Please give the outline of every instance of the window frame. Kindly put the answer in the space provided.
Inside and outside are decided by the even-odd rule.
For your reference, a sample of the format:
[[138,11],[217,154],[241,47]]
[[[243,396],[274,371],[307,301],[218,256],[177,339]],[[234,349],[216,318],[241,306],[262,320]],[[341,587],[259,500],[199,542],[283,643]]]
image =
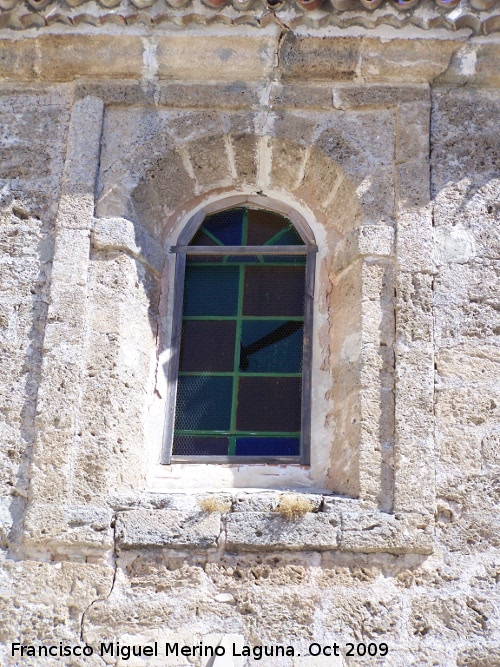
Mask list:
[[[164,465],[175,463],[233,464],[264,464],[269,463],[310,465],[311,445],[311,406],[314,291],[317,247],[313,233],[304,218],[294,210],[260,197],[250,196],[246,197],[233,197],[202,208],[191,217],[178,236],[177,243],[168,249],[175,262],[171,335],[169,343],[170,359],[167,374],[167,392],[162,451],[160,463]],[[306,259],[305,272],[302,381],[301,394],[301,456],[236,456],[232,455],[174,456],[172,453],[179,368],[186,259],[188,254],[241,255],[304,255]],[[256,209],[280,214],[288,219],[293,225],[304,243],[304,246],[189,246],[190,242],[207,216],[233,208]]]

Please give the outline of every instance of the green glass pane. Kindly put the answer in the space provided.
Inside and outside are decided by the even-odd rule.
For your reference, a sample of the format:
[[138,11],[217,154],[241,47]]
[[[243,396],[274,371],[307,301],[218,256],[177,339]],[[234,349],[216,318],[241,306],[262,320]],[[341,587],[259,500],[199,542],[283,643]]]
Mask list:
[[247,372],[258,372],[297,373],[301,372],[303,341],[303,323],[299,321],[268,320],[262,321],[244,321],[242,325],[240,358],[239,363],[240,371]]
[[276,240],[272,241],[271,245],[305,245],[302,239],[296,230],[292,226],[287,231]]
[[207,431],[221,431],[228,430],[230,426],[232,390],[232,377],[217,377],[201,375],[199,376],[179,376],[177,391],[175,430]]
[[239,279],[239,268],[235,266],[199,266],[190,263],[186,266],[185,281],[183,315],[188,316],[216,315],[227,316],[236,315],[237,310]]

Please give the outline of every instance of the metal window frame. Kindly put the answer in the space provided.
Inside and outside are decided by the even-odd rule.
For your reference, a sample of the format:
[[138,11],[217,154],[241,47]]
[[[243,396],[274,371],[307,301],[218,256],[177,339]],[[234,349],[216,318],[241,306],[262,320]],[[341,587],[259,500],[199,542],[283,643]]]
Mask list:
[[[164,465],[175,463],[234,464],[270,463],[310,465],[311,451],[312,350],[313,342],[313,320],[314,290],[317,247],[313,233],[304,218],[294,210],[287,206],[260,196],[234,196],[207,206],[195,213],[180,233],[176,245],[170,247],[169,252],[175,255],[174,288],[174,298],[170,344],[171,353],[167,376],[167,394],[162,453],[160,463]],[[301,456],[173,456],[172,452],[182,327],[182,317],[186,260],[187,254],[240,255],[266,254],[271,255],[306,255],[302,385],[301,396]],[[264,210],[280,214],[289,219],[304,242],[304,246],[189,246],[191,240],[208,215],[238,207]]]

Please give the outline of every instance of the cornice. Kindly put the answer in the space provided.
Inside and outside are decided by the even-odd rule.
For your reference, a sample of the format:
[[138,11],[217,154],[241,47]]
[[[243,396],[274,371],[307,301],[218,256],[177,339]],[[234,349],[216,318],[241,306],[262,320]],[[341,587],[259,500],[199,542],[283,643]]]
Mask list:
[[262,28],[274,22],[292,29],[302,26],[311,29],[334,27],[343,29],[357,27],[368,30],[383,26],[399,29],[411,27],[426,31],[437,29],[452,31],[465,29],[476,35],[486,35],[500,31],[500,0],[0,0],[0,29],[20,30],[56,26],[75,28],[87,26],[142,26],[152,29],[164,27],[206,26],[217,24]]

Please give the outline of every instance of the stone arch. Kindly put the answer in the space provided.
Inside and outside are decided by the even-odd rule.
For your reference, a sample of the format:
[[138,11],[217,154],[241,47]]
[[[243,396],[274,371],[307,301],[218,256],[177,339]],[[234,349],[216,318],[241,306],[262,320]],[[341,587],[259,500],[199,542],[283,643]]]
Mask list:
[[173,228],[192,203],[202,200],[206,193],[221,195],[228,192],[261,192],[291,199],[310,210],[328,233],[341,237],[360,225],[365,218],[354,184],[341,167],[319,147],[274,136],[260,136],[247,132],[203,133],[188,141],[168,142],[163,133],[158,133],[138,147],[120,163],[101,175],[101,191],[96,208],[98,217],[125,217],[139,224],[158,240],[169,236],[169,228]]

